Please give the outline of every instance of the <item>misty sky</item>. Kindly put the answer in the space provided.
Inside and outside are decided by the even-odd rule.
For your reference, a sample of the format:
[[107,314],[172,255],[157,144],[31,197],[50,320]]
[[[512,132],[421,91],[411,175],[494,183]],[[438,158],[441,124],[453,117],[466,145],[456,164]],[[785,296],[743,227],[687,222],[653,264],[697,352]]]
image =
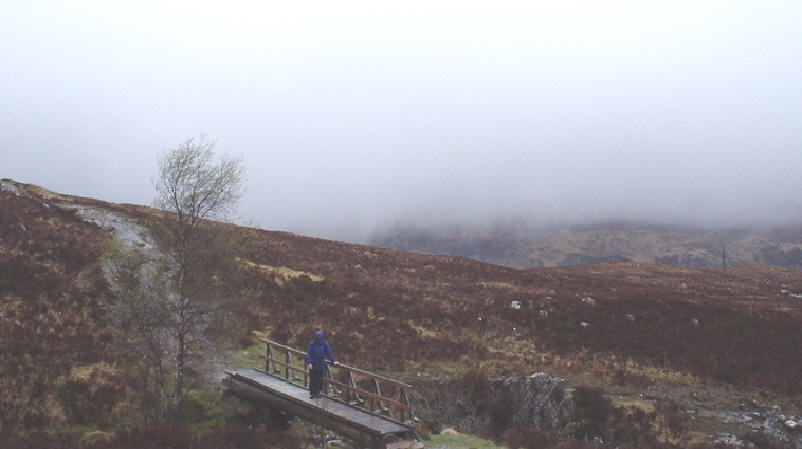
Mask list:
[[244,156],[249,176],[238,219],[265,228],[347,239],[362,238],[376,226],[402,221],[421,224],[523,217],[533,222],[632,219],[704,224],[783,223],[802,221],[802,3],[798,1],[720,1],[334,2],[72,1],[0,0],[0,176],[41,185],[56,191],[113,201],[152,204],[158,156],[188,138],[205,132],[221,152]]

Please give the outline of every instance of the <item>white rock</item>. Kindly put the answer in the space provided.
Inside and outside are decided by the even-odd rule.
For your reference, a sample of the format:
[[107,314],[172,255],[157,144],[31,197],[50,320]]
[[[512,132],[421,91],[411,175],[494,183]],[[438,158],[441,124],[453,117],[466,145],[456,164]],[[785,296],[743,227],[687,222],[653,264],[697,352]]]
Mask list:
[[15,196],[20,196],[21,192],[17,186],[11,183],[3,181],[0,181],[0,190],[4,190],[12,192]]
[[510,307],[513,309],[517,310],[521,308],[521,304],[520,301],[514,300],[512,302],[511,300]]

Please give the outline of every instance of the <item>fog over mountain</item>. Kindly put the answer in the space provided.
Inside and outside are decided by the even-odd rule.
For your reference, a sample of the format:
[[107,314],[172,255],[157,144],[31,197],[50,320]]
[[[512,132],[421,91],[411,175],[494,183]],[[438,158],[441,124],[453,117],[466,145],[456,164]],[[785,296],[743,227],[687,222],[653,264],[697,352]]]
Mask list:
[[636,220],[714,226],[798,223],[802,218],[802,3],[797,1],[547,2],[286,2],[61,2],[9,0],[0,7],[0,176],[41,185],[56,191],[120,202],[150,204],[158,154],[204,132],[223,152],[243,155],[248,171],[248,191],[242,202],[239,222],[337,239],[364,240],[376,228],[404,222],[420,225],[517,219],[535,223]]

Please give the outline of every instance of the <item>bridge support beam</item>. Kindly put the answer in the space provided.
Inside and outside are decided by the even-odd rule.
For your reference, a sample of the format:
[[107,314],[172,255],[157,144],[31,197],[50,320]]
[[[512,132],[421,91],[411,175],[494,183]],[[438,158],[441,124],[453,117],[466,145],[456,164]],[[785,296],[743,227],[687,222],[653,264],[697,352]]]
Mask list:
[[[403,438],[409,435],[383,434],[357,424],[325,411],[325,407],[312,407],[294,397],[277,394],[255,386],[244,380],[232,376],[225,380],[226,387],[230,393],[253,402],[269,406],[286,413],[316,424],[333,431],[352,441],[369,448],[379,448],[384,449],[389,439]],[[326,401],[331,399],[322,399]]]

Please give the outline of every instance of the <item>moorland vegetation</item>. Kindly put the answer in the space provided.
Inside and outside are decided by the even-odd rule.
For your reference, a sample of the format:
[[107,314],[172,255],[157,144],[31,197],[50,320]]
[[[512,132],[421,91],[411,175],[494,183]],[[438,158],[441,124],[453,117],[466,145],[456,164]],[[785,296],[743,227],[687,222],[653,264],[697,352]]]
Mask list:
[[[416,383],[422,392],[435,385],[480,383],[477,372],[487,377],[521,375],[544,370],[567,378],[576,385],[618,394],[684,401],[691,393],[699,401],[716,401],[719,393],[777,403],[794,413],[802,410],[802,387],[795,374],[802,372],[802,301],[793,295],[802,291],[802,273],[772,266],[740,266],[721,271],[627,262],[544,269],[516,269],[467,259],[408,252],[205,222],[203,226],[223,228],[248,240],[234,258],[236,269],[213,278],[222,285],[217,294],[240,299],[225,306],[233,320],[218,320],[202,333],[236,355],[259,350],[254,331],[295,347],[303,347],[316,327],[325,328],[340,360]],[[244,418],[255,414],[246,404],[229,404],[216,393],[215,363],[188,366],[183,424],[169,421],[150,424],[163,431],[145,432],[137,361],[122,350],[127,337],[112,319],[110,305],[117,294],[102,267],[113,234],[58,205],[68,203],[107,210],[152,227],[164,214],[144,206],[117,204],[52,193],[37,187],[5,180],[17,190],[0,189],[0,402],[0,439],[5,447],[70,447],[70,443],[91,446],[98,438],[108,447],[134,447],[154,434],[183,440],[170,447],[260,447],[258,441],[303,448],[310,442],[283,428]],[[645,408],[639,411],[605,403],[606,396],[576,388],[588,400],[586,433],[601,424],[609,436],[618,429],[621,440],[643,445],[666,440],[682,445],[683,435],[660,435],[660,410]],[[567,447],[569,438],[583,438],[579,433],[557,437],[506,428],[490,402],[475,409],[490,426],[473,429],[476,433],[528,447]],[[651,430],[656,440],[637,437]]]

